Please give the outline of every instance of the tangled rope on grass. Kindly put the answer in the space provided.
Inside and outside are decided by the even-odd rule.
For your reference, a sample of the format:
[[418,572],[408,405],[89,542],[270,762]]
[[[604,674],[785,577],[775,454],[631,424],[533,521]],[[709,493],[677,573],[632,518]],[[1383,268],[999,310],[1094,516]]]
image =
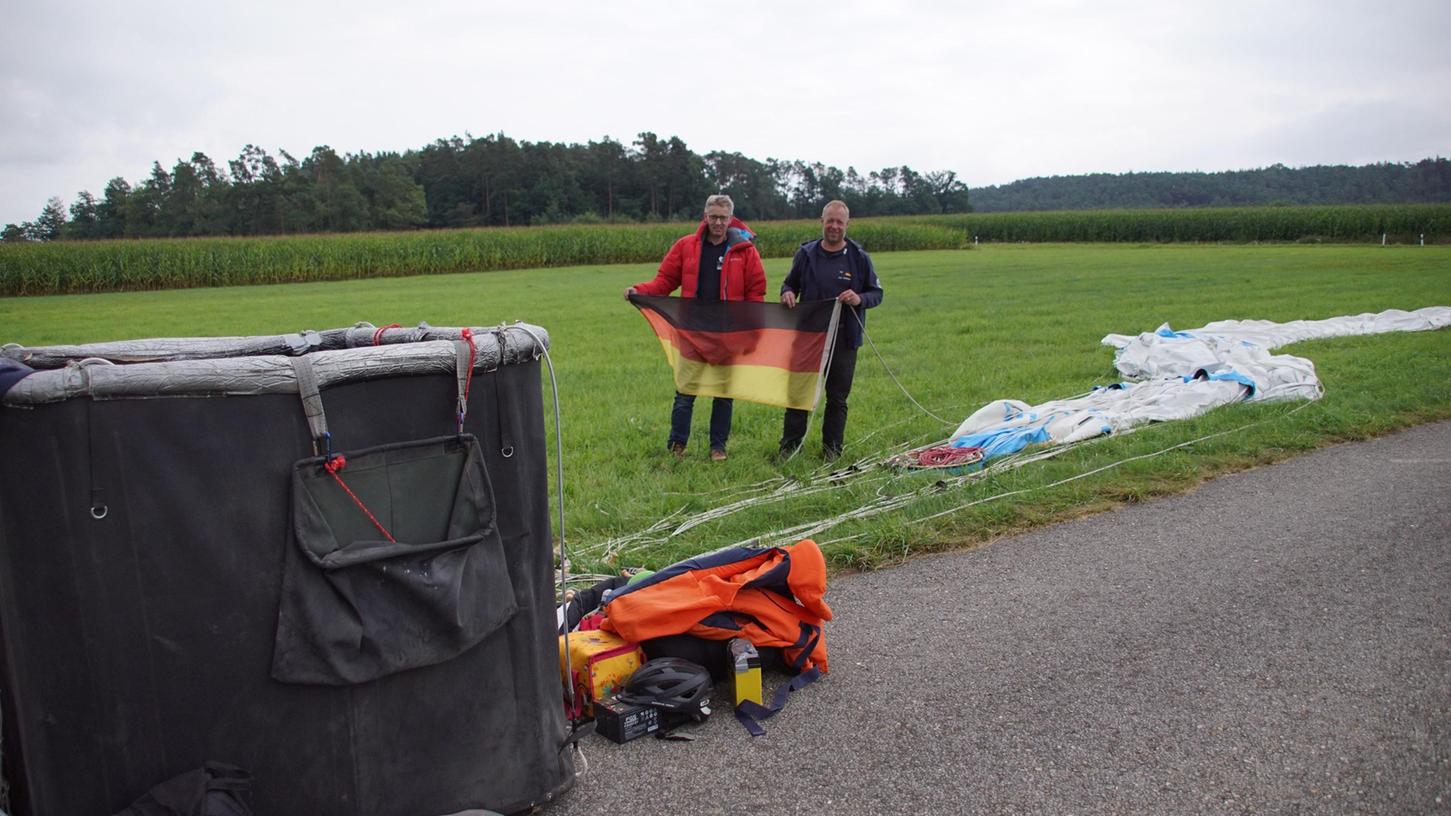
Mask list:
[[889,466],[913,469],[944,469],[967,466],[981,462],[985,456],[981,447],[954,447],[943,444],[939,444],[912,450],[889,458],[883,463]]

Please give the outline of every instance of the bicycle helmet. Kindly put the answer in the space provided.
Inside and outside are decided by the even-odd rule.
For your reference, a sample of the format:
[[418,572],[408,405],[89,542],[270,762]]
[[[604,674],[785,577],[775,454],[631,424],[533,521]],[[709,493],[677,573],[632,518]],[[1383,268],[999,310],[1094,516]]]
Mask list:
[[680,658],[666,657],[649,660],[632,675],[618,696],[619,700],[627,703],[652,706],[666,713],[682,714],[702,722],[711,713],[709,703],[713,688],[709,672],[701,665]]

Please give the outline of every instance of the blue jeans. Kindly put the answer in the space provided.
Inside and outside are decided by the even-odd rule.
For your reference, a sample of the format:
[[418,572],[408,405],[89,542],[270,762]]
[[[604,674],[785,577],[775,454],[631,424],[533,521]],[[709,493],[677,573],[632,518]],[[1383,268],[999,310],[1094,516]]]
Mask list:
[[[688,442],[695,398],[697,397],[676,392],[671,413],[671,429],[667,444],[671,446],[678,444],[684,446]],[[713,398],[709,430],[710,446],[712,450],[725,450],[731,427],[733,406],[733,400],[725,398]]]

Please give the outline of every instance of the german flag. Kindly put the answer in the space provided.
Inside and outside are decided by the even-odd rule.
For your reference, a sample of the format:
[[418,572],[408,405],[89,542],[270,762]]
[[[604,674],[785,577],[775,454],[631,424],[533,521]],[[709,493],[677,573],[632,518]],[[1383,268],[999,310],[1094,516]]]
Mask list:
[[812,410],[820,396],[824,374],[833,348],[840,307],[836,300],[799,303],[793,310],[776,303],[737,301],[711,301],[638,295],[629,298],[650,323],[674,371],[675,387],[682,394],[733,398],[781,407]]

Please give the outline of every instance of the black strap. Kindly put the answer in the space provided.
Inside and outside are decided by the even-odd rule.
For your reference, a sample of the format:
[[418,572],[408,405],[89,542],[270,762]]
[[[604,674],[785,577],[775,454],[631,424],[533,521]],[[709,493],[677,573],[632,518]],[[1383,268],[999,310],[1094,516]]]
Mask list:
[[321,397],[318,377],[310,359],[304,356],[290,358],[290,362],[294,372],[298,391],[314,445],[314,454],[331,452],[317,450],[318,443],[326,439],[330,439],[325,413]]
[[804,623],[800,623],[801,631],[796,642],[791,648],[800,650],[797,656],[791,663],[789,669],[794,673],[800,673],[820,640],[822,628]]
[[816,681],[821,675],[820,669],[813,668],[799,674],[787,683],[778,687],[773,695],[771,705],[767,707],[750,700],[743,701],[735,708],[735,716],[753,737],[766,734],[764,728],[759,724],[760,720],[768,719],[784,709],[790,694]]
[[498,380],[498,370],[503,365],[507,350],[507,339],[503,330],[495,330],[494,334],[499,344],[499,363],[491,372],[494,376],[495,409],[496,425],[499,439],[500,453],[503,458],[511,458],[514,453],[514,448],[509,430],[508,424],[505,420],[505,403],[502,397],[504,390]]
[[85,409],[87,429],[87,462],[89,475],[90,513],[92,518],[96,520],[104,519],[109,513],[104,491],[100,486],[97,476],[97,453],[98,447],[96,437],[97,433],[94,412],[94,397],[87,396]]

